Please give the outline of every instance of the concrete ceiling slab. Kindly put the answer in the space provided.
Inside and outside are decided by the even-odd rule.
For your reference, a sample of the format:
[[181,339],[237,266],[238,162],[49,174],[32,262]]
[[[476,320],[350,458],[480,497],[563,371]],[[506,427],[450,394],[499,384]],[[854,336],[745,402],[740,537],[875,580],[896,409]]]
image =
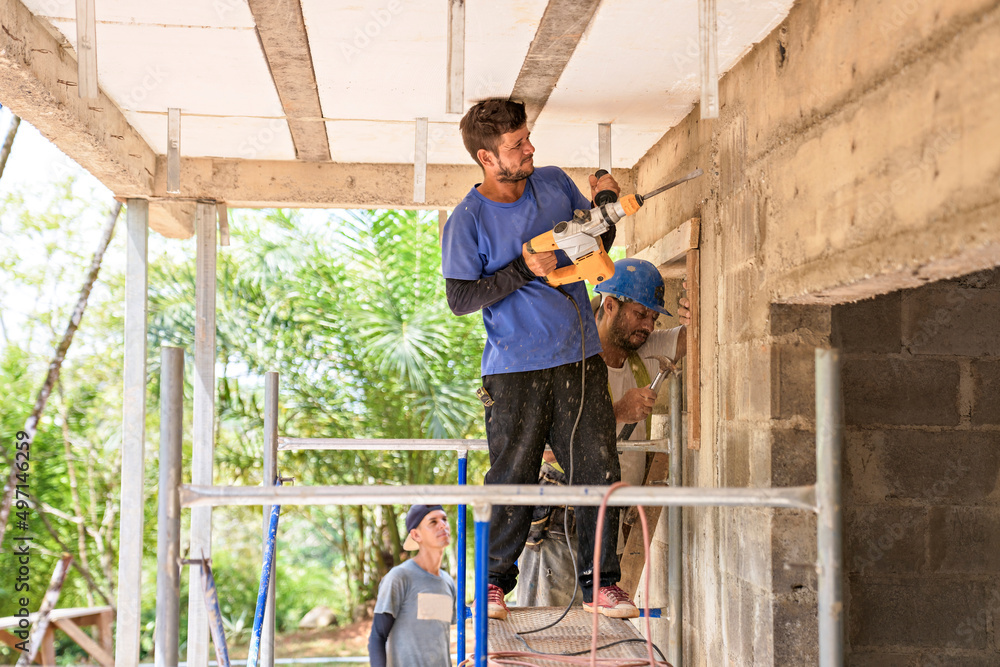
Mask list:
[[[166,27],[157,25],[99,23],[97,27],[99,79],[100,85],[118,104],[122,110],[165,112],[169,108],[179,108],[185,113],[237,116],[282,117],[282,108],[254,29],[217,29],[205,27]],[[75,48],[76,30],[74,21],[59,19],[51,22]]]
[[[96,6],[98,22],[180,26],[197,26],[223,28],[254,28],[254,21],[245,0],[172,0],[165,2],[127,0],[100,0]],[[74,19],[76,12],[76,0],[23,0],[23,4],[35,15],[43,18]]]
[[[187,157],[235,157],[243,159],[294,160],[296,155],[287,123],[282,118],[243,118],[187,115],[181,114],[181,154]],[[127,119],[147,141],[151,148],[159,154],[165,154],[167,150],[167,114],[124,112]]]
[[[441,0],[292,0],[289,25],[281,23],[285,12],[265,3],[257,7],[261,26],[244,0],[174,0],[166,4],[137,0],[101,0],[97,7],[98,80],[102,90],[157,155],[166,153],[166,109],[182,109],[181,157],[263,161],[310,161],[376,165],[410,165],[414,156],[414,120],[429,118],[428,164],[472,166],[458,133],[459,114],[446,114],[448,3]],[[567,0],[513,0],[501,3],[469,0],[465,8],[465,107],[486,97],[507,96],[527,81],[545,81],[539,89],[544,104],[532,129],[538,163],[591,170],[598,165],[598,123],[611,123],[612,165],[630,169],[663,135],[689,112],[699,97],[697,0],[600,0],[589,22],[570,22],[575,5]],[[785,18],[794,0],[718,0],[719,70],[725,72]],[[71,52],[76,39],[75,0],[24,0],[26,9]],[[557,73],[546,72],[545,43],[564,49]],[[544,16],[560,15],[572,29],[546,31]],[[281,40],[287,34],[296,37],[294,46]],[[287,121],[296,123],[296,145]],[[270,57],[262,51],[262,39],[270,45]],[[275,79],[286,97],[283,107]]]

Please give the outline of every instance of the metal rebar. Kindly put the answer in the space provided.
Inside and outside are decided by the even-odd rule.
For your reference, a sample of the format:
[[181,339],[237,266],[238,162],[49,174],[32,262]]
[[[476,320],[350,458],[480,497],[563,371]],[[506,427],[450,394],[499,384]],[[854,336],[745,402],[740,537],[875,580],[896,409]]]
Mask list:
[[215,650],[217,667],[230,667],[230,662],[221,610],[219,604],[216,585],[211,567],[210,559],[201,559],[202,580],[204,588],[203,592],[209,627]]
[[475,667],[487,667],[488,637],[488,602],[487,593],[489,554],[489,540],[492,505],[488,503],[476,503],[474,507],[475,535],[475,571],[476,593],[474,623],[476,640],[475,644],[474,663]]
[[818,516],[817,521],[819,636],[820,667],[842,667],[844,655],[844,638],[842,578],[843,574],[841,480],[843,405],[842,397],[840,355],[838,350],[817,349],[815,358],[816,374],[816,438],[817,476],[816,495]]
[[[262,486],[273,486],[278,477],[277,458],[279,376],[278,372],[266,372],[265,377],[264,408],[264,437]],[[260,666],[265,667],[274,667],[274,654],[276,583],[276,565],[277,559],[275,546],[275,555],[272,562],[270,574],[270,584],[267,595],[260,649]],[[265,505],[263,509],[262,546],[266,549],[269,530],[269,522],[271,511],[271,505]]]
[[[682,631],[683,616],[682,611],[682,514],[680,506],[671,506],[668,510],[668,596],[669,622],[668,662],[674,667],[681,667],[683,658]],[[669,378],[670,425],[670,440],[674,445],[671,450],[669,462],[669,480],[671,488],[678,488],[683,485],[682,470],[683,472],[682,457],[684,449],[681,433],[682,426],[681,411],[680,380],[676,373]]]
[[161,418],[160,427],[158,533],[157,545],[158,555],[158,570],[156,594],[155,655],[155,667],[171,667],[178,663],[180,601],[180,533],[181,521],[179,491],[182,478],[183,392],[184,352],[182,348],[164,346],[161,350],[160,393]]
[[[457,564],[456,599],[457,639],[457,647],[456,664],[460,664],[465,660],[466,652],[465,621],[466,575],[466,558],[467,554],[466,535],[466,504],[460,504],[457,508]],[[458,450],[458,486],[467,486],[467,470],[468,454],[467,450]]]
[[[321,486],[266,488],[260,487],[183,485],[181,489],[181,507],[195,507],[233,505],[262,505],[266,503],[303,506],[320,505],[433,504],[453,505],[489,502],[494,504],[531,506],[538,505],[599,505],[608,486],[571,486],[501,485],[457,487],[453,485],[361,486]],[[699,507],[720,506],[773,507],[815,510],[815,487],[807,486],[780,488],[717,488],[695,487],[668,488],[644,486],[624,488],[615,492],[608,504],[612,506],[669,506],[673,505]]]

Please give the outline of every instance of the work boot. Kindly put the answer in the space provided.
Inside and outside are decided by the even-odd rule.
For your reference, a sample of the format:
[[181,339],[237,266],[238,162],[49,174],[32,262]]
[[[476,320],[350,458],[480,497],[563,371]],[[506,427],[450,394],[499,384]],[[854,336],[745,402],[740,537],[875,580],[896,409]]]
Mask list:
[[634,618],[640,616],[640,611],[630,599],[627,593],[616,585],[599,587],[597,598],[594,602],[583,602],[584,609],[593,613],[595,609],[595,603],[597,612],[612,618]]
[[489,619],[506,620],[508,613],[508,608],[504,600],[505,595],[501,587],[492,584],[488,584],[487,591],[487,615]]

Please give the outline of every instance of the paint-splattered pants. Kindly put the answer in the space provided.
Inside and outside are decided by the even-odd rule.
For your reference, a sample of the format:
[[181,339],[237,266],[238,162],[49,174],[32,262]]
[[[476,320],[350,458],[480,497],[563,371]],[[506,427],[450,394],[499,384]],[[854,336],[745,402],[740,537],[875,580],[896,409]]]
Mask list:
[[[558,462],[574,485],[608,485],[620,480],[620,469],[615,440],[615,420],[608,385],[607,368],[598,354],[587,358],[582,379],[580,362],[542,370],[490,375],[483,378],[485,388],[494,402],[486,411],[486,426],[491,466],[485,477],[485,484],[537,484],[544,446],[548,442]],[[493,508],[490,526],[489,582],[508,592],[514,588],[518,573],[516,561],[522,550],[530,527],[532,506],[497,506]],[[592,599],[594,539],[598,509],[595,505],[575,508],[579,541],[577,558],[580,582],[586,601]],[[620,571],[616,547],[618,539],[619,509],[608,507],[602,537],[600,585],[612,585],[620,579]],[[585,387],[584,408],[580,414],[581,378]],[[580,417],[573,435],[578,413]]]

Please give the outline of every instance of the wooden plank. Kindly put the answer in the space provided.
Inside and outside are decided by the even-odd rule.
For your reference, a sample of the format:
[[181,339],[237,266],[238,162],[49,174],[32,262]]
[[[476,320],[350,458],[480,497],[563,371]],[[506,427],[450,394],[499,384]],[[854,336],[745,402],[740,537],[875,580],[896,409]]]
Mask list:
[[81,99],[93,100],[99,97],[97,56],[96,43],[96,23],[95,0],[76,0],[76,19],[78,70],[78,93]]
[[597,10],[601,0],[549,0],[535,33],[510,96],[512,100],[524,102],[526,110],[528,127],[531,128],[547,101]]
[[[621,575],[620,586],[634,599],[645,563],[645,555],[641,527],[638,517],[632,526],[620,561]],[[648,485],[666,480],[668,472],[669,456],[663,453],[656,453],[653,457],[643,485]],[[651,540],[663,507],[645,507],[645,511]]]
[[612,168],[611,123],[600,123],[598,126],[598,140],[599,146],[598,167],[611,174]]
[[448,7],[448,44],[447,59],[448,81],[446,96],[446,113],[460,114],[464,112],[465,44],[465,0],[449,0]]
[[166,183],[166,193],[171,194],[180,194],[180,144],[181,122],[181,110],[177,108],[168,108]]
[[699,22],[699,55],[701,86],[701,96],[700,111],[702,119],[713,119],[719,117],[719,87],[717,33],[717,21],[716,0],[698,0]]
[[427,166],[428,146],[428,117],[416,118],[415,125],[415,143],[413,203],[426,203]]
[[148,202],[143,199],[129,199],[127,206],[127,234],[124,373],[123,390],[124,401],[123,418],[121,483],[121,510],[119,519],[120,545],[118,575],[118,612],[116,658],[119,665],[133,665],[138,663],[140,647],[141,585],[141,566],[143,546],[144,502],[143,485],[144,473],[146,401],[146,368],[148,313],[147,289],[148,277],[147,251],[148,237]]
[[112,624],[114,619],[114,612],[108,607],[108,611],[98,614],[96,624],[98,628],[98,633],[100,644],[108,653],[112,653],[114,648]]
[[[216,236],[216,208],[214,203],[199,202],[196,211],[196,299],[194,392],[193,397],[191,478],[193,484],[213,484],[215,403],[216,307],[216,261],[217,257]],[[207,613],[203,598],[198,595],[190,595],[187,660],[189,667],[207,667],[209,655],[209,629]],[[190,558],[210,558],[212,541],[211,508],[196,508],[191,511]],[[204,589],[201,567],[191,567],[189,571],[189,590],[200,591]]]
[[[279,97],[298,160],[315,162],[329,161],[331,157],[329,142],[318,90],[303,13],[300,0],[247,0],[252,13],[259,41]],[[276,128],[283,124],[281,120],[275,120]],[[227,9],[233,8],[236,3],[227,3]]]
[[72,639],[103,667],[113,667],[114,661],[112,655],[103,648],[71,620],[66,618],[53,621],[55,625]]
[[660,268],[662,274],[664,265],[675,265],[679,262],[684,262],[686,253],[690,250],[698,247],[700,232],[700,218],[694,217],[686,221],[651,245],[636,253],[631,257],[648,261]]
[[700,250],[694,249],[687,253],[687,295],[690,302],[691,324],[686,327],[687,337],[687,351],[685,361],[686,371],[685,373],[689,420],[688,439],[688,448],[695,450],[700,449],[700,318]]
[[51,627],[47,627],[43,638],[41,648],[34,660],[46,667],[56,667],[56,659],[54,647],[54,629]]
[[219,202],[217,205],[218,219],[219,225],[220,245],[225,246],[230,246],[230,230],[228,216],[228,205],[224,202]]

